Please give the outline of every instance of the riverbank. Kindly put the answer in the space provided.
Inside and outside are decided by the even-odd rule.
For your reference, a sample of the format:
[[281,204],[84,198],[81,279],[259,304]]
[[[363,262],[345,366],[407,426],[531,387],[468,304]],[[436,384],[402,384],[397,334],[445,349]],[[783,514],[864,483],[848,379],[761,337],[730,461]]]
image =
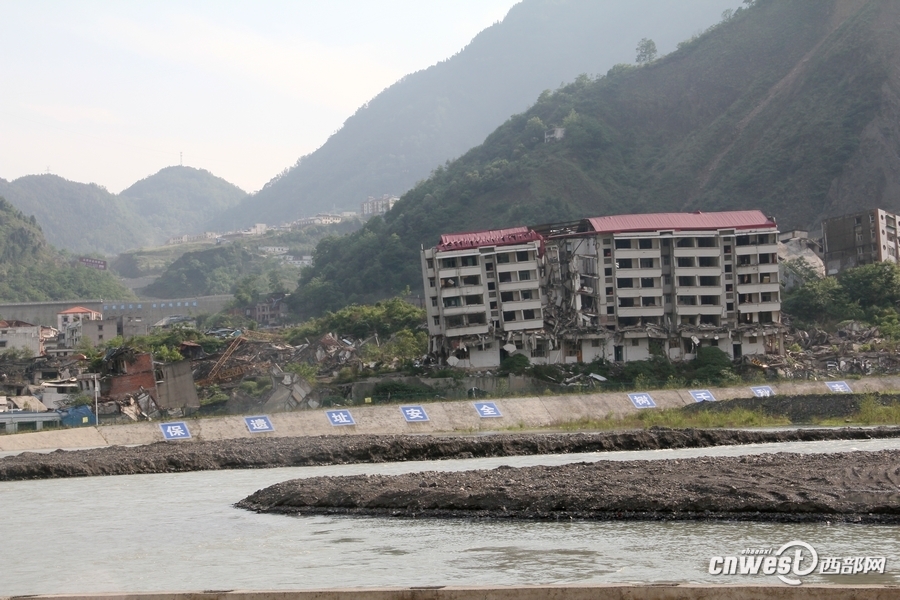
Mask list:
[[532,433],[476,435],[409,435],[379,436],[375,435],[248,438],[203,442],[164,442],[132,447],[121,446],[46,453],[25,453],[0,459],[0,481],[112,475],[166,473],[207,470],[264,468],[450,459],[635,450],[651,450],[802,441],[843,440],[859,440],[883,438],[900,438],[900,427],[878,427],[874,428],[818,428],[765,430],[685,429],[654,428],[643,430],[585,433]]
[[499,467],[490,471],[426,472],[389,476],[314,477],[283,482],[259,491],[236,503],[237,507],[259,512],[282,514],[329,514],[423,518],[472,518],[550,520],[737,520],[777,522],[803,522],[900,523],[900,450],[887,451],[805,455],[785,453],[730,457],[708,457],[677,460],[578,463],[553,467]]

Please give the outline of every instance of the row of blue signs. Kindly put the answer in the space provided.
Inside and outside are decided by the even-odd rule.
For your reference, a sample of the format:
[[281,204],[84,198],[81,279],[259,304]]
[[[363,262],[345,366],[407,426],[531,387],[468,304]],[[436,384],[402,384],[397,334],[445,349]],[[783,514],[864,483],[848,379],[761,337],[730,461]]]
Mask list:
[[[185,422],[172,422],[159,424],[165,440],[191,439],[191,434]],[[244,417],[245,425],[251,433],[273,432],[274,428],[268,415]],[[407,405],[398,407],[406,422],[426,422],[430,420],[423,406],[419,405]],[[324,411],[332,426],[356,425],[355,420],[348,409],[337,409]],[[503,416],[494,402],[475,402],[473,405],[480,418],[493,418]],[[645,392],[628,393],[629,398],[635,407],[639,409],[657,407],[650,394]],[[689,390],[689,394],[696,402],[715,401],[714,395],[708,390]],[[852,393],[850,386],[844,381],[824,382],[831,392],[842,393]],[[752,386],[751,390],[756,397],[768,397],[776,395],[771,386]]]
[[[656,405],[649,393],[643,392],[637,393],[628,393],[629,398],[636,408],[655,408]],[[697,402],[712,401],[716,400],[712,393],[708,390],[689,390],[689,394]],[[850,386],[843,381],[824,382],[830,391],[837,393],[852,393]],[[769,386],[753,386],[750,388],[755,397],[768,397],[775,396],[774,390]]]
[[[160,424],[163,435],[166,440],[190,439],[192,437],[186,422],[170,422]],[[244,418],[244,422],[250,433],[258,433],[273,432],[274,428],[268,416],[253,416]],[[411,405],[409,406],[400,406],[401,413],[407,422],[426,422],[430,420],[422,405]],[[352,425],[356,424],[349,410],[345,409],[324,411],[330,423],[334,426]],[[494,418],[503,416],[494,402],[477,402],[472,404],[481,418]]]

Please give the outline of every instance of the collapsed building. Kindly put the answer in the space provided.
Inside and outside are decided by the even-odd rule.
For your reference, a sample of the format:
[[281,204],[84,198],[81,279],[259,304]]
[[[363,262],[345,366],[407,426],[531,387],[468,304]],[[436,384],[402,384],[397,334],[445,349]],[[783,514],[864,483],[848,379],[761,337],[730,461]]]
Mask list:
[[716,346],[733,358],[755,354],[783,354],[784,327],[781,322],[777,224],[758,210],[707,213],[666,213],[607,216],[549,225],[442,235],[438,246],[422,249],[421,259],[431,351],[447,364],[468,368],[495,368],[508,354],[523,353],[535,364],[587,362],[597,359],[618,362],[645,360],[656,354],[676,360],[692,359],[701,346]]

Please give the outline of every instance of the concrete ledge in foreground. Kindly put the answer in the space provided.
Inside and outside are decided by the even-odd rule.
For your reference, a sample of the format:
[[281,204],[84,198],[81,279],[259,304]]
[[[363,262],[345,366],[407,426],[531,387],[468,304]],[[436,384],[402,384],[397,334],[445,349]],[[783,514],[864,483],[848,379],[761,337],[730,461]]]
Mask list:
[[[900,586],[801,585],[796,587],[784,585],[766,585],[752,586],[724,585],[720,586],[687,584],[682,585],[652,584],[648,585],[590,585],[495,587],[443,587],[369,588],[292,591],[224,591],[65,595],[27,596],[31,598],[61,600],[337,600],[616,600],[680,600],[684,599],[723,600],[836,600],[848,598],[855,600],[891,600],[900,598]],[[0,596],[0,600],[10,600],[17,597]]]

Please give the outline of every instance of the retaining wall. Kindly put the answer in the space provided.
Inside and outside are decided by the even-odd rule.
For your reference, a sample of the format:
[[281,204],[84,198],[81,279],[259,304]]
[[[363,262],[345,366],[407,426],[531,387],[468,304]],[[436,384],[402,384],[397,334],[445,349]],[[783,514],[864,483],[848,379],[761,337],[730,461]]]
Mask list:
[[[357,425],[333,427],[324,409],[270,414],[274,432],[250,434],[242,416],[232,416],[186,420],[193,440],[219,440],[262,435],[280,437],[324,435],[387,434],[471,433],[512,429],[528,429],[558,425],[583,419],[600,419],[609,415],[620,416],[638,411],[624,391],[577,395],[537,396],[514,398],[486,398],[495,404],[503,416],[497,418],[481,418],[475,410],[471,400],[426,403],[409,402],[423,407],[430,421],[409,423],[403,418],[399,405],[366,405],[348,407]],[[143,422],[131,424],[0,435],[0,451],[7,452],[64,448],[70,449],[118,445],[142,445],[164,440],[158,422]],[[880,392],[900,390],[900,377],[852,379],[847,382],[854,392]],[[695,403],[688,390],[654,390],[649,392],[658,408],[673,408]],[[821,394],[829,392],[824,382],[785,382],[770,386],[777,395]],[[709,389],[718,400],[751,397],[749,387]],[[190,443],[186,440],[176,443]]]

